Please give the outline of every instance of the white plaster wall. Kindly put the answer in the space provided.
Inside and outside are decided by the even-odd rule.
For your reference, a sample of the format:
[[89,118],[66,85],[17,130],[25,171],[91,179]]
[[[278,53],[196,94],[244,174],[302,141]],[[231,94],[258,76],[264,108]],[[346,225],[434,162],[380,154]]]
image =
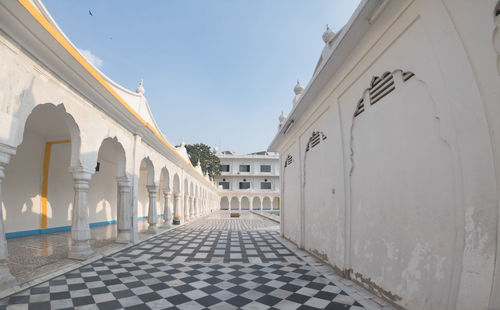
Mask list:
[[53,144],[50,161],[48,184],[47,203],[47,228],[66,226],[70,226],[71,224],[73,199],[74,199],[73,180],[71,173],[69,172],[71,152],[71,144],[67,143],[63,144]]
[[10,164],[6,167],[5,172],[6,177],[2,184],[3,198],[2,204],[5,228],[6,233],[18,231],[40,229],[41,217],[41,196],[40,196],[42,180],[42,175],[43,157],[45,146],[45,141],[41,140],[39,136],[27,133],[24,142],[18,147],[16,155],[12,157]]
[[117,214],[117,184],[116,177],[118,168],[116,163],[107,160],[103,158],[99,158],[100,166],[99,171],[94,174],[89,184],[88,200],[89,212],[89,223],[103,222],[116,220]]
[[137,216],[138,218],[145,217],[148,215],[149,200],[149,194],[147,188],[147,170],[145,169],[141,169],[140,172],[138,187],[138,199]]
[[285,237],[299,244],[300,244],[301,222],[300,220],[301,216],[300,208],[301,204],[301,191],[300,187],[301,182],[300,167],[300,158],[298,146],[298,142],[294,142],[292,146],[280,152],[282,166],[284,166],[287,156],[290,155],[293,157],[293,162],[285,168],[283,168],[282,179],[282,186],[281,190],[283,199],[282,200],[283,207],[282,205],[283,220],[281,224]]
[[[341,185],[343,181],[343,170],[338,157],[329,155],[341,152],[340,134],[338,130],[334,130],[335,121],[333,109],[327,109],[321,111],[311,126],[301,134],[300,142],[303,161],[302,163],[303,175],[302,184],[303,188],[304,214],[305,236],[304,244],[305,248],[314,253],[338,267],[343,268],[344,234],[344,207],[343,200],[339,201],[335,198],[344,196]],[[321,132],[321,142],[307,152],[305,151],[313,132]]]
[[[495,179],[498,143],[496,134],[499,90],[497,66],[499,46],[494,23],[494,1],[482,2],[480,7],[465,1],[403,1],[391,2],[360,40],[323,88],[315,94],[314,108],[302,115],[280,147],[282,166],[286,158],[288,145],[298,143],[299,137],[312,127],[321,127],[321,119],[316,119],[317,114],[329,106],[341,112],[327,123],[341,126],[341,134],[329,133],[328,138],[338,136],[339,147],[326,151],[327,161],[342,160],[331,165],[344,173],[337,179],[347,187],[340,192],[332,174],[323,180],[321,170],[314,172],[316,182],[307,189],[309,180],[306,173],[303,205],[305,216],[306,245],[317,238],[308,239],[307,234],[327,233],[325,250],[334,253],[336,233],[324,227],[345,224],[346,251],[338,250],[338,258],[328,260],[336,266],[345,259],[344,271],[366,286],[405,308],[414,309],[474,309],[499,308],[498,285],[492,287],[495,252],[498,256],[498,185]],[[389,71],[399,74],[398,69],[415,73],[415,77],[404,83],[396,78],[396,90],[373,106],[366,106],[366,111],[353,121],[355,106],[373,77]],[[308,193],[317,198],[327,191],[325,184],[331,184],[337,194],[346,193],[345,202],[338,200],[339,211],[344,204],[346,218],[325,216],[316,219],[321,222],[320,227],[312,228],[307,216],[313,219],[315,214],[326,214],[319,201],[307,197]],[[288,217],[289,204],[299,200],[294,197],[300,184],[289,191],[287,169],[283,174],[283,223],[285,236],[293,235],[296,217]],[[315,213],[308,210],[308,204],[318,206]],[[328,203],[330,209],[336,205],[333,201]],[[500,281],[497,271],[495,284]]]

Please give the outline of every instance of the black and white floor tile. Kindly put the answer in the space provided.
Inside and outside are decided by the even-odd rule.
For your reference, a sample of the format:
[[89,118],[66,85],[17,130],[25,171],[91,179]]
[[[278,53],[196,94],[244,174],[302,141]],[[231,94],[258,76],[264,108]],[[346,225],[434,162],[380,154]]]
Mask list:
[[189,309],[364,309],[367,304],[350,296],[349,288],[339,283],[335,284],[300,257],[281,242],[277,230],[225,230],[226,224],[208,230],[200,229],[195,221],[192,225],[187,225],[160,235],[117,253],[11,296],[0,300],[0,310],[13,309]]
[[106,258],[5,299],[0,302],[0,309],[110,309],[362,309],[363,307],[338,287],[312,269],[309,265],[292,263],[268,264],[173,264],[158,262],[136,261],[123,258]]
[[194,262],[211,263],[266,263],[279,262],[283,263],[292,262],[300,262],[301,260],[298,256],[287,248],[276,238],[280,234],[275,231],[271,232],[251,231],[196,231],[182,229],[184,230],[175,230],[162,235],[149,242],[140,244],[115,255],[140,260],[158,260],[168,262],[183,262],[190,263]]

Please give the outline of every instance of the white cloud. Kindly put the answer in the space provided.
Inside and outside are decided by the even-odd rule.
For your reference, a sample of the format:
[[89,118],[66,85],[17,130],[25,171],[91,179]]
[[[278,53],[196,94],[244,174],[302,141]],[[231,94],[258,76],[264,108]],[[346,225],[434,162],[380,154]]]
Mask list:
[[90,50],[78,49],[78,51],[83,57],[97,68],[100,69],[104,61],[97,56],[93,54]]

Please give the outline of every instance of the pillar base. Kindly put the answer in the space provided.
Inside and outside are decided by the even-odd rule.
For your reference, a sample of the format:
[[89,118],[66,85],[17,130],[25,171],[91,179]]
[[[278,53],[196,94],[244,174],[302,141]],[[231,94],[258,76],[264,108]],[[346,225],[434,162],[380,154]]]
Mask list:
[[0,291],[3,291],[9,288],[13,287],[17,285],[17,282],[10,272],[7,265],[0,265]]
[[159,231],[157,226],[155,225],[157,224],[152,225],[151,223],[148,228],[147,233],[152,234],[157,234],[158,232]]
[[117,237],[115,241],[117,243],[127,244],[132,242],[132,236],[130,231],[119,231]]
[[94,252],[90,246],[89,242],[88,240],[82,241],[78,241],[72,240],[72,243],[69,250],[68,258],[78,260],[84,260],[94,255]]
[[163,223],[163,227],[167,228],[171,228],[173,226],[172,221],[172,219],[168,220],[165,220],[164,225]]

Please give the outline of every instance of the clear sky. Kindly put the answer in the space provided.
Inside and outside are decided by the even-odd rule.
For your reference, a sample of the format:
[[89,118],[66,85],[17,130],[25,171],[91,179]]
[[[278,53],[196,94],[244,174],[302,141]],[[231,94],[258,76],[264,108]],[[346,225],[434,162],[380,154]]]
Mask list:
[[327,24],[336,32],[346,23],[358,4],[358,0],[250,0],[171,0],[167,1],[125,0],[104,1],[100,0],[44,0],[45,5],[60,27],[84,55],[109,77],[128,89],[135,90],[141,78],[144,79],[145,94],[157,123],[169,142],[176,145],[184,138],[186,143],[203,143],[239,153],[248,153],[265,150],[277,132],[279,114],[283,111],[287,114],[292,109],[293,87],[299,78],[304,88],[310,79],[324,44],[321,38]]

